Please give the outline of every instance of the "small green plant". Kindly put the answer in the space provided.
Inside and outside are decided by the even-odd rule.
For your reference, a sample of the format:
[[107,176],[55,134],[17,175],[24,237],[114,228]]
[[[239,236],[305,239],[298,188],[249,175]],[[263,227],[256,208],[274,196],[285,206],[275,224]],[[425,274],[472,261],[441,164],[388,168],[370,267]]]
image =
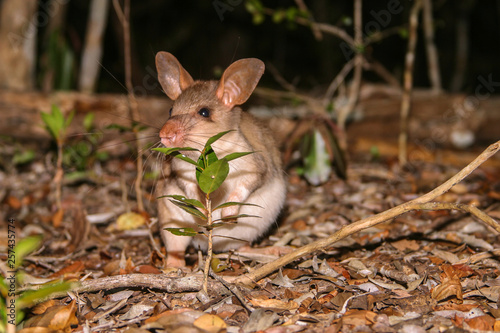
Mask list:
[[76,178],[86,172],[84,171],[89,169],[89,165],[92,165],[96,160],[101,161],[108,159],[108,153],[99,151],[97,149],[100,140],[102,136],[102,132],[97,131],[94,125],[94,113],[91,112],[86,114],[83,120],[83,125],[85,133],[82,140],[82,136],[75,140],[68,141],[63,152],[63,165],[66,167],[71,167],[73,171],[71,175],[72,178]]
[[43,121],[48,131],[55,140],[57,145],[57,156],[56,173],[54,176],[56,203],[58,209],[61,209],[62,180],[64,175],[62,166],[63,160],[63,148],[66,136],[66,132],[70,125],[74,115],[74,111],[71,111],[65,118],[58,106],[53,105],[50,113],[46,113],[42,112],[41,115]]
[[[24,276],[23,272],[18,269],[21,265],[25,257],[40,247],[43,238],[39,236],[32,236],[20,240],[15,246],[9,247],[7,265],[9,269],[5,277],[0,276],[0,333],[6,332],[10,324],[12,327],[19,324],[24,319],[25,315],[24,310],[33,306],[53,294],[67,291],[74,287],[72,283],[59,281],[47,284],[40,288],[32,289],[28,286],[23,286]],[[22,286],[23,292],[20,292]]]
[[[221,219],[213,220],[212,215],[214,211],[231,206],[244,205],[257,206],[252,204],[237,202],[226,202],[213,208],[210,194],[217,190],[223,183],[229,174],[229,161],[245,156],[254,152],[237,152],[229,154],[224,157],[219,159],[212,148],[212,144],[230,131],[219,133],[208,139],[202,151],[191,147],[169,148],[154,148],[153,150],[163,153],[182,160],[195,166],[196,168],[196,179],[199,187],[205,195],[205,204],[194,198],[187,198],[181,195],[167,195],[160,198],[168,197],[171,202],[188,213],[206,222],[207,223],[199,226],[201,229],[205,229],[206,232],[198,231],[193,228],[167,228],[165,229],[177,236],[195,236],[201,233],[208,237],[208,244],[207,257],[204,270],[204,280],[203,289],[206,294],[207,292],[208,277],[213,254],[213,229],[224,225],[228,223],[236,223],[235,220],[244,217],[250,217],[250,215],[244,214],[222,217]],[[200,156],[196,162],[182,153],[184,151],[200,151]]]

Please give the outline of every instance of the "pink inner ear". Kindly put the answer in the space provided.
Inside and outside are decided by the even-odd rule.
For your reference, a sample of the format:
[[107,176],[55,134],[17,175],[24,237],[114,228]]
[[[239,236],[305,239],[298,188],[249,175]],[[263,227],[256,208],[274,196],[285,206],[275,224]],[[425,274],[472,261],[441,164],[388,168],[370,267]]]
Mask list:
[[156,64],[158,72],[158,78],[161,85],[166,94],[174,101],[182,92],[184,90],[190,86],[194,81],[187,71],[182,66],[176,58],[171,54],[167,52],[159,52],[156,56]]
[[251,95],[264,71],[264,66],[263,62],[257,59],[241,59],[230,65],[225,71],[220,81],[215,95],[227,106],[232,108],[236,105],[243,104]]
[[[225,83],[224,88],[222,91],[223,93],[222,97],[220,98],[223,103],[228,106],[233,106],[237,99],[236,96],[239,96],[241,93],[241,89],[234,81],[230,80]],[[219,89],[218,92],[219,94]]]

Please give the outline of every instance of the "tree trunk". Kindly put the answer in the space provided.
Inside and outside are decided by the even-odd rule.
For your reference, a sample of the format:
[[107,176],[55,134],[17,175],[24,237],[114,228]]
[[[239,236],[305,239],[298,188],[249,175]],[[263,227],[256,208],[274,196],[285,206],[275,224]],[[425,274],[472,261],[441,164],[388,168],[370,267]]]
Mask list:
[[94,92],[100,69],[100,64],[102,52],[102,44],[103,36],[108,16],[109,0],[92,0],[89,17],[86,36],[85,46],[83,51],[79,79],[79,90],[86,93],[90,93]]
[[34,76],[36,49],[37,33],[38,26],[48,23],[48,14],[35,15],[37,8],[38,0],[3,0],[0,5],[0,88],[24,91],[29,90],[34,88]]

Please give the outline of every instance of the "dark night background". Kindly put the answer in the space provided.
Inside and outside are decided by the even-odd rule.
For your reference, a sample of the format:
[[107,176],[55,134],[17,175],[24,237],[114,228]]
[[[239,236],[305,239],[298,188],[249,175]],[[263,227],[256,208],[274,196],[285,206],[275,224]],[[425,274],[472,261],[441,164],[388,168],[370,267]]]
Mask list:
[[[131,18],[133,77],[134,85],[140,85],[149,68],[154,70],[154,55],[159,51],[168,51],[174,54],[195,79],[212,79],[217,68],[223,68],[236,59],[247,57],[257,57],[275,66],[286,79],[304,90],[325,89],[346,62],[340,48],[341,39],[323,33],[323,41],[317,41],[309,28],[301,25],[291,25],[285,22],[275,24],[268,15],[261,25],[252,24],[252,15],[246,11],[244,1],[227,2],[232,9],[225,12],[221,21],[212,1],[170,1],[146,0],[131,2]],[[477,84],[477,76],[493,74],[493,78],[500,77],[500,67],[498,63],[500,52],[500,40],[498,18],[500,14],[500,2],[492,0],[474,1],[465,0],[453,1],[433,1],[436,39],[444,89],[449,91],[456,68],[457,24],[460,17],[469,22],[469,56],[462,85],[459,91],[471,92]],[[123,48],[121,27],[111,5],[106,31],[102,63],[106,71],[101,70],[98,92],[125,92],[121,84],[123,80]],[[407,40],[397,33],[380,42],[370,45],[365,54],[380,62],[401,81]],[[344,28],[352,35],[352,27],[344,24],[352,15],[352,1],[334,1],[319,0],[306,2],[317,22],[324,22]],[[70,1],[67,10],[65,36],[78,57],[85,34],[89,1]],[[428,86],[422,31],[420,29],[415,68],[415,86],[420,87]],[[386,10],[389,1],[364,1],[363,16],[364,25],[375,19],[371,13]],[[407,24],[411,1],[401,0],[402,13],[391,16],[387,29]],[[287,8],[296,4],[292,1],[263,1],[264,6],[270,8]],[[275,81],[269,73],[262,78],[265,86],[277,86]],[[376,82],[380,78],[366,71],[363,79]],[[113,73],[114,79],[107,71]]]

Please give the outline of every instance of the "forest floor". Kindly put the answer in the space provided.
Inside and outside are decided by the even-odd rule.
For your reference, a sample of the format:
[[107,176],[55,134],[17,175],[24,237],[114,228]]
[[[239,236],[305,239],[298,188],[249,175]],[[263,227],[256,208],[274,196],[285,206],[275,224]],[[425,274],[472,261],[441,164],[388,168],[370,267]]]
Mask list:
[[[128,228],[116,220],[136,208],[133,186],[136,170],[132,154],[109,154],[106,158],[93,151],[85,156],[80,172],[67,167],[62,195],[64,214],[56,213],[54,206],[53,185],[55,147],[7,137],[2,139],[0,167],[0,217],[2,221],[14,220],[16,241],[38,234],[43,235],[43,246],[25,258],[21,269],[26,275],[16,288],[24,290],[55,280],[82,281],[87,287],[23,310],[26,315],[23,332],[35,332],[34,327],[41,327],[36,332],[403,332],[454,332],[474,330],[500,330],[500,238],[497,232],[467,214],[455,211],[413,212],[355,234],[323,250],[301,258],[257,282],[253,289],[238,288],[239,292],[230,291],[214,280],[207,300],[199,295],[202,255],[191,248],[187,256],[187,267],[183,270],[164,267],[162,245],[155,219],[154,177],[159,160],[155,155],[148,158],[144,182],[147,223]],[[412,162],[411,168],[399,170],[395,156],[371,154],[365,140],[351,145],[346,181],[334,176],[322,186],[311,186],[292,168],[287,169],[288,193],[285,208],[278,224],[265,238],[251,247],[217,255],[226,268],[216,274],[224,279],[241,275],[313,241],[326,237],[348,224],[381,212],[428,192],[454,175],[485,147],[477,146],[469,152],[436,148],[424,160]],[[496,156],[435,201],[472,204],[500,221],[500,157]],[[6,274],[8,227],[3,221],[0,225],[0,270]],[[35,147],[34,156],[22,159],[29,147]],[[392,141],[383,143],[390,150],[397,151]],[[162,277],[165,285],[159,285],[154,276]]]

